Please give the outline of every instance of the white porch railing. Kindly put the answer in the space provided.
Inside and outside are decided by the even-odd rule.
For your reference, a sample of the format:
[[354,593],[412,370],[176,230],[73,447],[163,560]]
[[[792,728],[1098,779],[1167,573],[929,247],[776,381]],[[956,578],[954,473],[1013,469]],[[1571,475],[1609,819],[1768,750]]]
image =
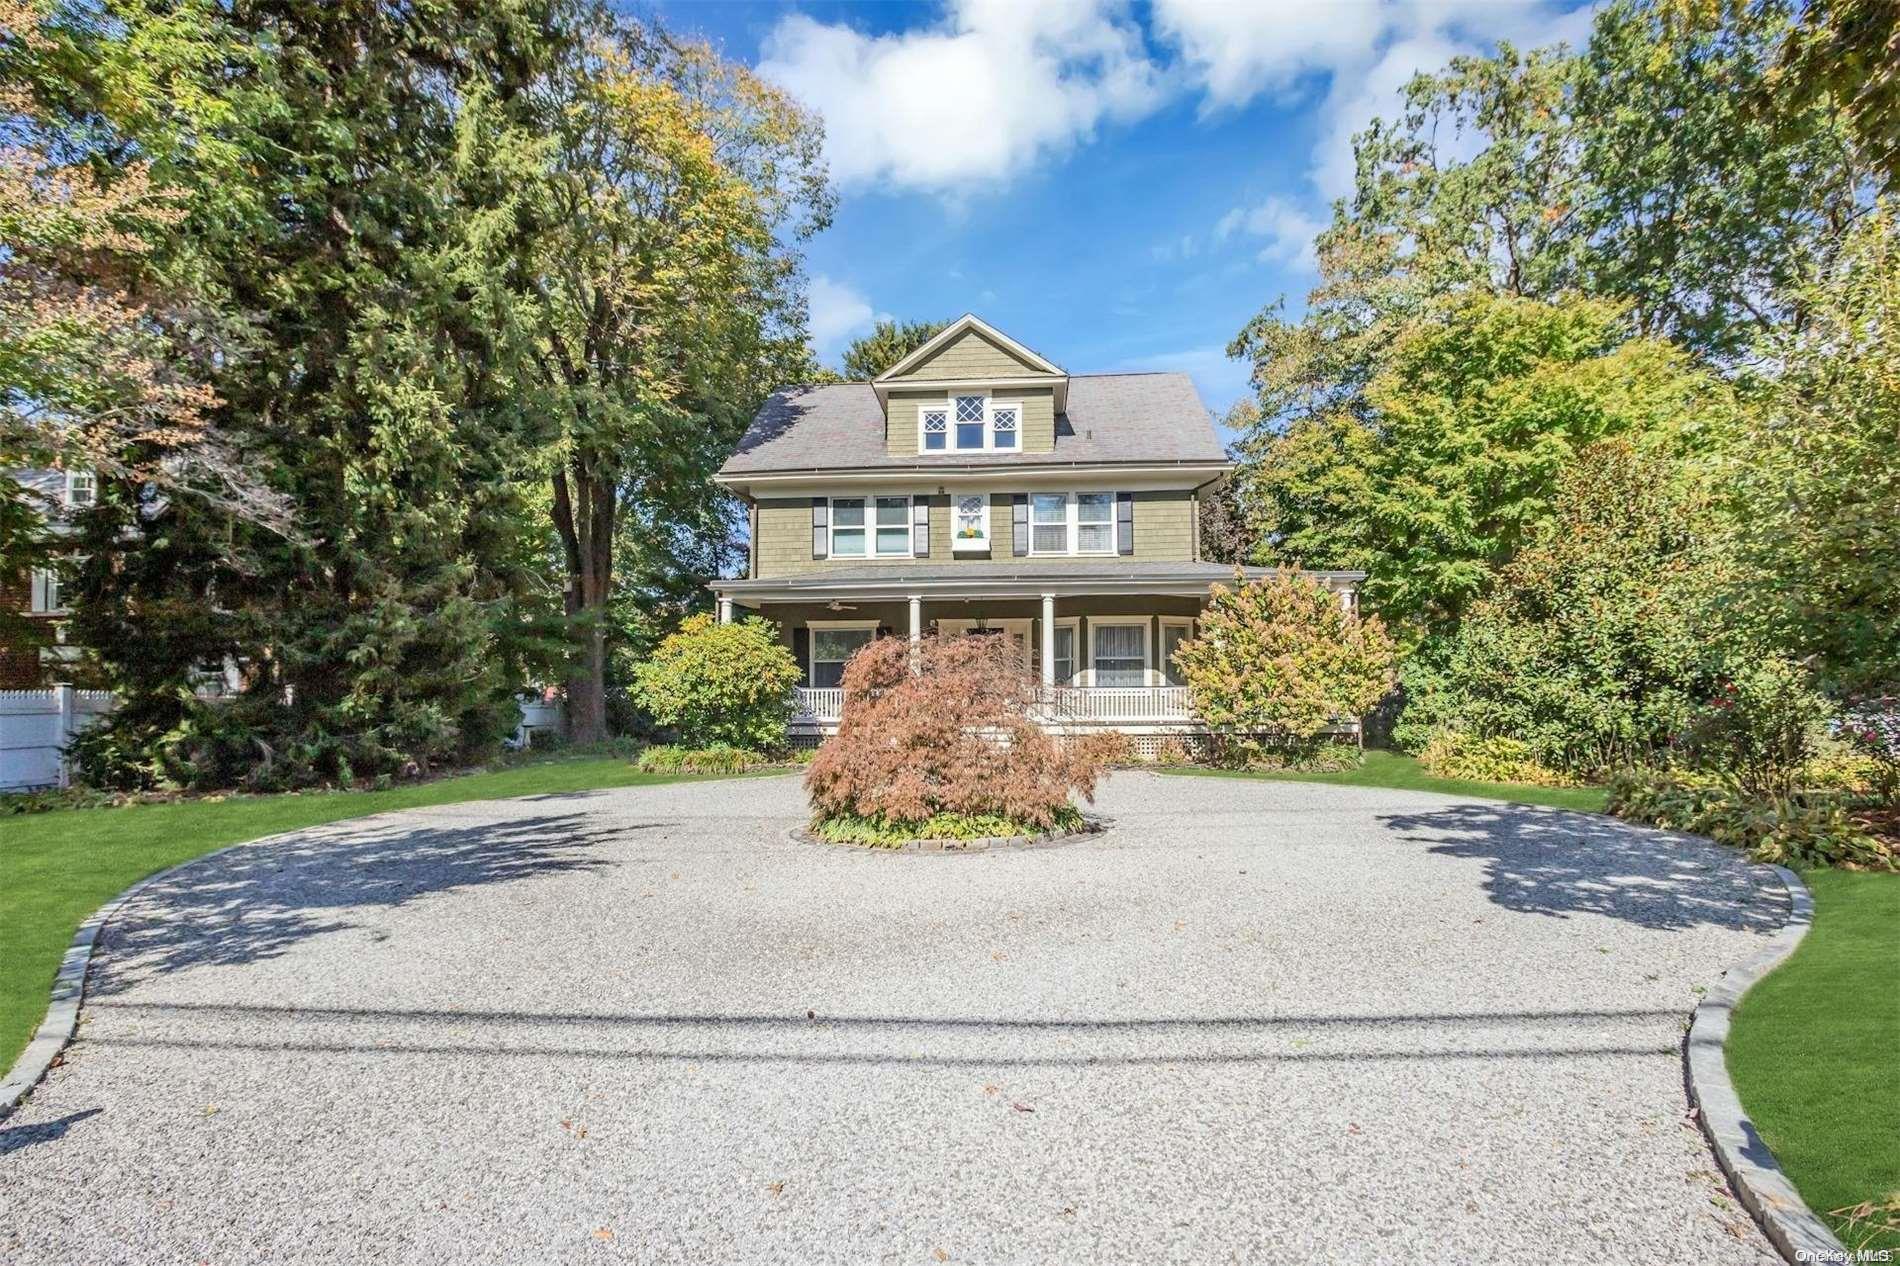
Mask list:
[[[1095,724],[1187,722],[1194,720],[1187,687],[1056,687],[1045,694],[1048,724]],[[793,725],[833,724],[841,717],[844,690],[838,687],[824,688],[798,687],[794,693]]]
[[822,723],[835,723],[841,716],[844,692],[841,687],[820,688],[799,687],[794,690],[794,706],[792,723],[807,725]]
[[1164,687],[1056,687],[1050,693],[1054,721],[1087,724],[1183,722],[1194,720],[1188,688],[1179,686]]

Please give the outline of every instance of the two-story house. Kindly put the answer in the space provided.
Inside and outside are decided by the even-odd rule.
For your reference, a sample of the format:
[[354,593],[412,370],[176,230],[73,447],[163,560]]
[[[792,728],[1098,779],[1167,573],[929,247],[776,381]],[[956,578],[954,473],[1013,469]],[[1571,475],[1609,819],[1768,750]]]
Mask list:
[[[1178,373],[1073,374],[969,314],[871,382],[791,388],[771,396],[716,477],[748,507],[751,548],[746,576],[712,582],[722,619],[755,612],[775,620],[804,673],[793,737],[808,739],[834,728],[841,707],[840,676],[851,653],[875,636],[981,633],[1009,637],[1062,705],[1063,724],[1109,725],[1143,736],[1193,732],[1198,727],[1171,661],[1174,650],[1192,635],[1212,584],[1233,579],[1235,568],[1199,557],[1199,494],[1232,468],[1190,378]],[[1361,572],[1312,573],[1351,606]]]

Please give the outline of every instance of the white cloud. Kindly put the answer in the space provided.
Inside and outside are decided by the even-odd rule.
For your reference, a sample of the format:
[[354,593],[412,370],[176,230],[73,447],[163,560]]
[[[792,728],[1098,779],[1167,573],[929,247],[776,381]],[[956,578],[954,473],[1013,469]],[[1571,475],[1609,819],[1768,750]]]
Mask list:
[[1140,118],[1162,101],[1161,70],[1145,54],[1141,33],[1117,0],[955,0],[942,23],[912,31],[875,37],[795,13],[780,20],[764,40],[759,72],[822,114],[827,130],[827,154],[834,178],[845,188],[881,184],[934,192],[971,193],[969,181],[1004,179],[1087,138],[1104,121]]
[[871,328],[876,316],[870,303],[863,295],[849,285],[820,274],[812,276],[808,289],[810,338],[820,359],[829,359],[841,351],[850,338]]
[[1216,344],[1190,348],[1175,352],[1142,356],[1122,361],[1115,369],[1126,372],[1185,372],[1192,378],[1204,402],[1217,414],[1223,414],[1235,402],[1251,394],[1251,365],[1228,357],[1224,346]]
[[1502,39],[1530,48],[1586,37],[1594,4],[1570,11],[1558,0],[1304,0],[1155,0],[1153,21],[1157,34],[1177,47],[1188,72],[1203,92],[1203,110],[1242,106],[1259,95],[1293,95],[1310,83],[1326,83],[1317,110],[1320,134],[1311,155],[1308,175],[1319,194],[1329,199],[1350,193],[1354,174],[1351,138],[1376,116],[1390,118],[1399,111],[1399,92],[1415,73],[1442,67],[1455,55],[1486,52]]
[[1253,207],[1238,207],[1227,212],[1215,226],[1214,235],[1217,241],[1227,241],[1239,234],[1266,239],[1256,255],[1261,262],[1310,271],[1316,268],[1313,240],[1325,224],[1280,196],[1272,195]]

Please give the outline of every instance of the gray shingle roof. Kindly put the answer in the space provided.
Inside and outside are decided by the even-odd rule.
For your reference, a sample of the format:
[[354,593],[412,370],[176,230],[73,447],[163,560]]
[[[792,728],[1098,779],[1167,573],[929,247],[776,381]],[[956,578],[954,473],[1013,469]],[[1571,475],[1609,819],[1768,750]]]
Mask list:
[[1205,462],[1226,460],[1208,412],[1187,375],[1178,373],[1076,375],[1070,378],[1066,413],[1057,414],[1054,454],[887,454],[883,412],[870,383],[790,388],[774,394],[759,411],[721,474],[834,469],[891,469],[998,464],[1049,463]]

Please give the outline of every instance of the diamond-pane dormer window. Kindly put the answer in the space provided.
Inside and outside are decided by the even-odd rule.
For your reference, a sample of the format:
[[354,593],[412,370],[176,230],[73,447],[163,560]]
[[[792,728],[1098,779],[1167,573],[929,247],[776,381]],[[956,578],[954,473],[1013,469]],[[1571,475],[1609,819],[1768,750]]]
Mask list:
[[925,450],[944,450],[947,445],[948,423],[948,411],[942,408],[923,410],[923,441]]
[[993,447],[1000,449],[1012,449],[1016,447],[1018,416],[1018,410],[1016,406],[998,407],[992,410]]
[[961,449],[983,449],[985,445],[985,398],[981,396],[956,396],[954,403],[956,422],[956,448]]

